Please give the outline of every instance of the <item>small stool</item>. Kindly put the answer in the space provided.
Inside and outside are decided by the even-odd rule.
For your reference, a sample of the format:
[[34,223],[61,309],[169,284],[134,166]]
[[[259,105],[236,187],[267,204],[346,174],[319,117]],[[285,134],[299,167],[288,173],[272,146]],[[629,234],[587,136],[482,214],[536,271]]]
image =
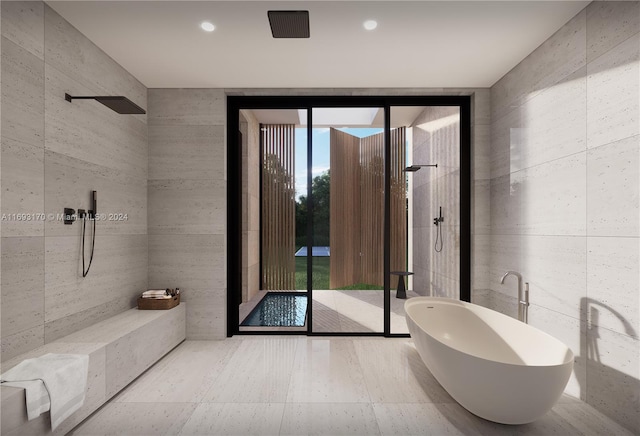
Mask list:
[[397,275],[399,276],[397,289],[396,298],[402,299],[406,299],[407,298],[406,294],[406,290],[404,280],[404,276],[409,276],[415,274],[413,272],[403,271],[391,271],[390,274]]

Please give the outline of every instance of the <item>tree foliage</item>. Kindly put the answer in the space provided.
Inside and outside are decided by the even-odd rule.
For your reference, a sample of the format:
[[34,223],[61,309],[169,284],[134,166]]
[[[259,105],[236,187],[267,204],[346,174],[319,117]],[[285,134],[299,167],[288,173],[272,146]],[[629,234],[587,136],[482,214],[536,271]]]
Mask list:
[[[313,246],[329,246],[330,244],[330,171],[326,171],[312,180],[312,190],[314,215],[313,220]],[[296,203],[296,245],[299,247],[307,245],[306,237],[308,217],[308,200],[306,196],[301,196]]]

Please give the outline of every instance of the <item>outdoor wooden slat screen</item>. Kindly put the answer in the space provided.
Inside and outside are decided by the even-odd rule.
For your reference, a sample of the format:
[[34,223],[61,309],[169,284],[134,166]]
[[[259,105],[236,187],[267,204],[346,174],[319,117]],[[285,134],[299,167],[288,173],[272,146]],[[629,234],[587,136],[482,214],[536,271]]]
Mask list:
[[277,125],[261,124],[261,139],[263,160],[262,177],[262,289],[267,290],[295,290],[295,188],[294,184],[295,176],[294,160],[295,142],[295,125]]
[[359,188],[361,182],[360,167],[360,142],[359,138],[332,128],[330,132],[330,242],[331,249],[330,266],[330,288],[337,288],[359,282],[361,273],[360,256],[361,245],[360,234],[360,218],[361,192]]
[[[384,221],[384,134],[382,133],[359,139],[346,133],[331,129],[331,191],[330,238],[331,248],[330,271],[330,287],[335,288],[360,283],[383,286],[384,241],[383,237]],[[403,127],[391,130],[391,270],[406,270],[406,237],[407,233],[406,210],[406,182],[403,170],[406,164],[406,129]],[[353,150],[357,147],[358,151],[357,162]]]

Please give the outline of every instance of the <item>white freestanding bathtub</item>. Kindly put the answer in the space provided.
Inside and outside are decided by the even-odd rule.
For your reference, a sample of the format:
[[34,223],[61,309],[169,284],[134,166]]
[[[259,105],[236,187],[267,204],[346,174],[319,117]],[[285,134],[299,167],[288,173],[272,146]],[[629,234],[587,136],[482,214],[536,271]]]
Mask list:
[[411,336],[422,359],[435,378],[455,400],[472,413],[488,420],[506,424],[522,424],[534,421],[550,410],[561,396],[573,369],[574,354],[565,344],[540,330],[498,312],[473,304],[451,299],[430,297],[415,297],[407,300],[405,304],[406,318]]

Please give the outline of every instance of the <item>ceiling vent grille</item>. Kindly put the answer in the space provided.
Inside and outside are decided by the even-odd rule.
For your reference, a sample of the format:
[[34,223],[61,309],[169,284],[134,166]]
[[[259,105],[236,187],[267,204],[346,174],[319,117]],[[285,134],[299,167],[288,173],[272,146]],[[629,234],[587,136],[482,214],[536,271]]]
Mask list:
[[309,11],[268,11],[268,16],[273,37],[274,38],[310,38],[309,21]]

